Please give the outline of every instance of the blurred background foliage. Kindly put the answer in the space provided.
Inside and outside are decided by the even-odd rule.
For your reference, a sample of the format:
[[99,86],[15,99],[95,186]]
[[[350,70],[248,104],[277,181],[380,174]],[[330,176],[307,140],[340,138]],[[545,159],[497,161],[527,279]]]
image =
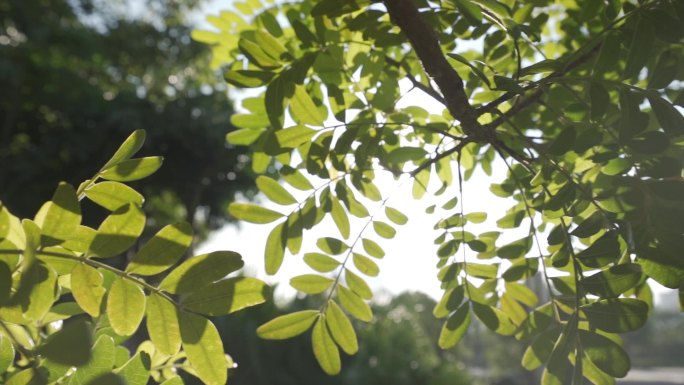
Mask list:
[[223,81],[209,69],[207,48],[190,39],[191,21],[188,16],[204,3],[198,0],[115,1],[91,0],[0,0],[0,165],[0,198],[15,215],[31,217],[37,210],[39,203],[49,199],[59,180],[77,183],[92,176],[126,135],[137,128],[147,129],[148,139],[142,154],[165,156],[165,163],[160,171],[137,187],[148,199],[145,207],[151,218],[148,224],[151,231],[167,223],[179,220],[189,220],[201,236],[225,223],[225,207],[238,191],[250,192],[252,181],[244,165],[248,159],[240,148],[226,149],[225,134],[232,129],[230,124],[231,106]]

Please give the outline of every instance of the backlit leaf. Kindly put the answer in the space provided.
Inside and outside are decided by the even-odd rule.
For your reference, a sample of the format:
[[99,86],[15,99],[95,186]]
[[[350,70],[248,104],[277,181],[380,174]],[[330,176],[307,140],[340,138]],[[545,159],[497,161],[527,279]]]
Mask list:
[[51,200],[48,204],[44,218],[41,225],[42,237],[61,241],[68,239],[71,234],[81,222],[81,209],[75,189],[71,185],[64,183],[60,183]]
[[171,272],[160,284],[158,288],[173,294],[183,294],[196,291],[216,281],[241,268],[244,264],[241,256],[237,253],[229,251],[217,251],[189,258]]
[[321,126],[326,118],[320,111],[312,99],[304,86],[299,85],[295,85],[294,94],[290,102],[290,107],[293,119],[298,123],[308,125]]
[[471,321],[470,308],[468,303],[464,303],[445,321],[441,330],[438,342],[439,346],[443,349],[447,349],[453,347],[460,341],[467,331]]
[[107,298],[107,314],[111,327],[118,335],[125,336],[132,335],[138,328],[145,313],[145,296],[141,288],[136,284],[124,279],[120,278],[115,280],[110,289]]
[[359,271],[365,275],[374,277],[379,274],[379,268],[377,264],[369,258],[363,255],[357,253],[353,253],[353,261],[354,265]]
[[352,355],[358,351],[358,344],[356,334],[350,321],[338,305],[334,301],[330,300],[326,309],[325,318],[329,331],[335,341],[342,349],[346,353]]
[[148,297],[146,305],[147,309],[146,314],[146,326],[151,340],[156,348],[162,353],[170,356],[176,354],[179,350],[181,346],[181,340],[178,317],[176,306],[158,294],[153,293]]
[[324,273],[332,271],[341,265],[341,262],[327,255],[319,253],[306,253],[303,258],[306,264],[316,271]]
[[74,298],[80,307],[91,316],[95,317],[100,316],[101,308],[106,291],[102,284],[104,280],[102,275],[99,271],[92,267],[82,263],[77,263],[71,272],[71,290]]
[[224,355],[223,345],[219,334],[215,326],[207,319],[201,316],[186,312],[181,311],[179,314],[179,323],[183,349],[186,353],[190,364],[200,379],[207,385],[225,385],[227,378],[227,371],[228,367]]
[[192,227],[186,221],[174,224],[165,226],[150,239],[143,246],[136,254],[126,268],[126,272],[133,273],[139,275],[153,275],[165,271],[176,263],[188,249],[192,243],[193,237]]
[[276,203],[283,205],[289,205],[297,203],[296,199],[282,186],[278,182],[271,178],[263,175],[258,177],[255,182],[260,191],[266,195],[270,200]]
[[225,279],[208,285],[199,290],[191,293],[182,299],[181,303],[187,309],[195,312],[212,316],[216,316],[229,314],[244,308],[263,303],[266,299],[267,293],[267,287],[263,281],[253,278],[243,277]]
[[112,212],[100,225],[89,247],[89,252],[92,256],[104,258],[111,257],[122,253],[130,248],[136,241],[144,229],[145,223],[145,216],[140,207],[131,204],[127,204]]
[[357,294],[362,298],[367,300],[371,299],[373,294],[370,288],[364,279],[359,276],[348,269],[345,269],[345,280],[348,286],[353,292]]
[[278,340],[287,339],[303,333],[311,327],[320,313],[315,310],[304,310],[277,317],[261,326],[256,330],[259,337],[266,339]]
[[649,309],[646,303],[640,300],[629,298],[618,298],[616,299],[602,299],[587,305],[581,307],[591,326],[608,332],[617,333],[627,332],[641,328],[645,323],[647,319]]
[[228,210],[228,213],[235,218],[251,223],[262,224],[270,223],[284,216],[283,214],[254,204],[246,203],[231,203]]
[[101,178],[112,181],[124,182],[128,182],[142,179],[154,173],[161,167],[164,158],[157,156],[152,157],[129,159],[121,162],[103,171],[99,175]]
[[85,194],[90,200],[111,211],[114,211],[128,203],[139,206],[143,206],[144,198],[142,195],[130,187],[122,183],[111,181],[105,181],[93,185],[86,190],[85,189]]
[[326,325],[325,317],[319,318],[314,326],[312,334],[312,344],[314,355],[321,368],[329,375],[334,375],[339,373],[341,369],[341,363],[338,349]]
[[297,290],[309,294],[318,294],[323,292],[329,288],[332,285],[333,281],[332,279],[313,274],[307,274],[294,277],[290,280],[290,285]]
[[367,322],[371,321],[373,317],[372,311],[369,305],[359,296],[344,286],[338,285],[337,288],[337,294],[340,304],[349,314],[362,321]]
[[103,166],[103,170],[107,169],[120,163],[125,160],[130,159],[143,145],[146,137],[146,133],[144,129],[139,129],[132,132],[117,150],[107,163]]
[[583,351],[597,368],[613,377],[617,377],[621,378],[626,376],[630,368],[630,358],[620,345],[619,345],[611,339],[597,333],[583,330],[579,330],[579,339],[581,342]]

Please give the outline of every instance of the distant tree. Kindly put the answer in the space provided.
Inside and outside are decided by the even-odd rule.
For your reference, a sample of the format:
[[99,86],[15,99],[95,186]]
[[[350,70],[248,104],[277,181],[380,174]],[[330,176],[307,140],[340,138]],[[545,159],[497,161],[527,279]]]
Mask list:
[[30,217],[53,192],[55,180],[83,180],[116,148],[118,139],[138,128],[147,129],[150,139],[143,151],[167,157],[166,167],[139,187],[149,199],[145,207],[157,223],[156,227],[179,220],[188,220],[203,233],[224,223],[227,204],[237,191],[247,191],[253,184],[245,168],[248,162],[242,151],[226,145],[224,137],[232,128],[230,117],[232,112],[225,88],[208,68],[208,49],[190,39],[190,22],[186,15],[204,2],[194,0],[143,2],[121,1],[82,1],[0,0],[0,165],[0,198],[17,215]]
[[[292,287],[306,294],[324,293],[324,300],[310,311],[299,311],[276,318],[257,329],[264,339],[285,339],[311,330],[312,349],[323,370],[333,375],[343,368],[339,350],[352,354],[358,351],[357,335],[347,315],[368,322],[374,317],[368,303],[373,294],[365,279],[380,273],[374,259],[383,257],[382,240],[396,237],[395,227],[410,220],[392,200],[391,190],[376,185],[379,173],[397,179],[396,186],[408,186],[416,200],[429,199],[427,212],[435,215],[438,276],[445,293],[433,314],[444,321],[438,341],[444,349],[456,345],[476,319],[496,333],[517,338],[526,348],[521,363],[527,370],[543,369],[542,384],[612,383],[629,372],[630,364],[619,335],[643,327],[652,308],[651,279],[674,290],[684,288],[684,264],[680,255],[684,242],[684,127],[682,82],[684,78],[684,2],[665,0],[555,1],[477,0],[303,0],[272,4],[249,0],[208,19],[218,30],[193,32],[194,38],[214,46],[214,63],[223,64],[225,80],[235,87],[255,89],[241,102],[245,112],[233,121],[242,128],[228,135],[231,144],[252,146],[252,169],[258,173],[278,171],[280,181],[263,175],[255,179],[258,187],[280,210],[253,204],[233,203],[229,212],[239,220],[274,224],[264,241],[266,273],[277,273],[287,253],[303,257],[312,270],[291,280]],[[495,166],[508,172],[490,187],[494,195],[511,199],[507,213],[470,212],[462,194],[475,171],[490,174]],[[325,219],[335,223],[340,233],[316,239],[317,251],[302,247],[303,234]],[[441,108],[432,114],[418,104],[397,108],[403,89],[412,89]],[[473,225],[493,214],[500,230],[475,234]],[[501,233],[520,227],[520,238],[512,242]],[[530,289],[541,281],[542,296]]]

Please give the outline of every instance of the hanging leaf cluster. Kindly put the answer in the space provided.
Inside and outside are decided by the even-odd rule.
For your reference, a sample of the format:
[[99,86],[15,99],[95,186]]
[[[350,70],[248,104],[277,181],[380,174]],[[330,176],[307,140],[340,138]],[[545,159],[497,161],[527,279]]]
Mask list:
[[[143,178],[155,172],[162,165],[161,157],[132,158],[145,141],[145,131],[139,130],[132,133],[100,171],[76,188],[66,183],[60,183],[51,200],[44,204],[33,219],[19,219],[0,203],[0,382],[7,385],[48,384],[90,385],[109,384],[147,385],[149,381],[169,385],[183,384],[177,370],[182,368],[209,385],[225,385],[232,360],[225,353],[218,331],[208,317],[228,314],[266,301],[267,288],[261,280],[245,277],[227,277],[244,266],[241,255],[227,250],[182,259],[192,244],[193,232],[190,224],[182,222],[166,226],[138,247],[146,220],[142,208],[144,197],[124,183]],[[97,229],[82,225],[81,202],[86,198],[110,212]],[[146,330],[150,340],[140,344],[132,355],[122,344],[141,329]],[[112,257],[127,255],[127,264],[111,263]]]
[[[249,204],[232,204],[229,213],[240,220],[274,225],[265,242],[265,271],[275,275],[287,254],[302,258],[312,271],[292,279],[291,286],[305,294],[324,294],[320,308],[281,316],[258,329],[263,338],[283,339],[311,330],[312,349],[324,372],[337,373],[340,369],[339,349],[350,355],[356,351],[355,335],[345,314],[366,322],[372,318],[367,302],[373,296],[366,279],[380,273],[375,260],[386,255],[381,245],[395,237],[395,228],[410,219],[386,203],[392,197],[375,185],[375,175],[388,174],[412,191],[415,200],[429,200],[427,212],[435,215],[438,276],[445,293],[433,313],[445,321],[438,342],[444,349],[456,345],[475,320],[497,333],[514,337],[528,347],[521,365],[530,370],[543,368],[542,384],[596,383],[611,384],[631,367],[619,335],[643,326],[652,308],[651,280],[680,291],[684,286],[684,265],[680,257],[684,241],[684,116],[683,69],[684,5],[681,1],[575,0],[565,2],[501,0],[304,0],[275,4],[249,0],[208,19],[216,31],[195,31],[194,39],[213,45],[214,66],[222,69],[227,82],[238,88],[255,88],[232,121],[239,129],[226,135],[230,144],[252,146],[252,169],[259,174],[258,187],[280,210]],[[475,171],[492,175],[494,167],[507,169],[506,176],[490,186],[493,196],[507,198],[511,205],[505,213],[468,212],[462,194]],[[300,250],[305,233],[330,217],[340,233],[316,240],[317,250]],[[417,105],[398,108],[404,86],[442,107],[439,114]],[[475,234],[473,224],[493,219],[500,230]],[[500,235],[511,229],[523,229],[524,236],[511,242]]]

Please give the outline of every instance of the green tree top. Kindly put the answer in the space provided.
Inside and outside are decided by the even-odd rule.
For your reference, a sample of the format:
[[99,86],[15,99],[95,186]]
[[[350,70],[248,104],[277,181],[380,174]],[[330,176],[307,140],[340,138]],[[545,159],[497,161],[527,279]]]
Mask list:
[[[499,334],[513,336],[528,346],[522,365],[529,370],[544,366],[543,384],[581,383],[583,377],[596,384],[611,384],[631,367],[617,334],[637,329],[646,322],[652,303],[649,278],[675,290],[684,286],[684,264],[679,256],[684,242],[684,181],[682,175],[684,120],[681,113],[683,69],[684,2],[663,0],[643,1],[388,0],[380,2],[345,0],[300,1],[272,4],[253,0],[234,4],[235,9],[207,18],[219,31],[194,31],[194,38],[213,46],[214,64],[222,66],[227,83],[256,91],[242,102],[245,111],[232,119],[241,129],[228,135],[228,142],[253,148],[252,167],[258,174],[276,169],[285,185],[262,175],[257,186],[281,211],[250,204],[233,204],[229,211],[235,217],[251,222],[276,224],[265,241],[265,270],[276,274],[286,254],[301,255],[313,271],[291,279],[291,286],[307,294],[328,293],[320,308],[279,317],[259,328],[265,338],[286,338],[311,330],[312,348],[323,370],[332,374],[341,371],[340,349],[349,354],[356,352],[356,338],[346,314],[365,321],[373,318],[367,302],[373,295],[365,279],[379,273],[374,259],[384,257],[382,242],[395,236],[395,227],[409,220],[374,183],[375,174],[386,173],[402,181],[410,177],[414,198],[437,200],[427,211],[435,213],[438,276],[445,294],[433,313],[444,321],[439,343],[444,349],[457,344],[475,319]],[[469,212],[461,194],[474,171],[492,172],[492,167],[507,167],[507,176],[490,187],[493,194],[511,199],[511,209],[495,218],[499,229],[526,228],[525,236],[511,243],[499,240],[501,230],[474,234],[471,224],[484,221],[487,213]],[[402,82],[444,106],[441,114],[431,114],[420,106],[396,107]],[[317,250],[302,250],[302,236],[326,217],[332,219],[340,233],[316,240]],[[534,278],[543,281],[546,301],[527,287]],[[304,190],[304,200],[295,200],[293,190]]]

